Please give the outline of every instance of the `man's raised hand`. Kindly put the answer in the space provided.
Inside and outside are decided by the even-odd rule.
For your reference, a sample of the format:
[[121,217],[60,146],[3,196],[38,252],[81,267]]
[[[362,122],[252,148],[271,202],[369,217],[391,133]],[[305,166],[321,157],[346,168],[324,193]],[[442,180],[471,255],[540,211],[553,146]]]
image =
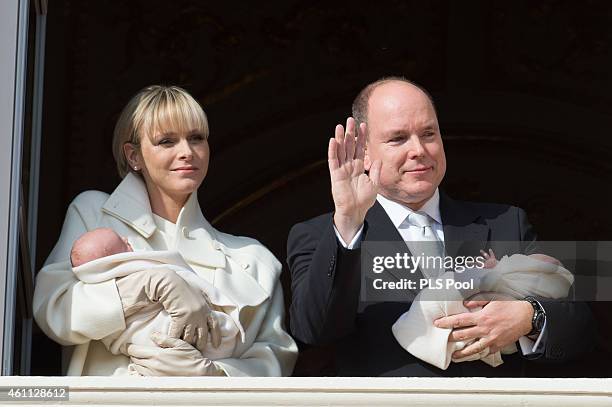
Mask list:
[[361,123],[357,132],[355,120],[350,116],[346,123],[346,132],[342,125],[337,125],[335,131],[335,137],[330,139],[328,151],[328,161],[330,173],[333,199],[335,205],[334,224],[345,242],[349,243],[353,238],[363,223],[367,212],[375,202],[382,163],[378,160],[372,163],[369,169],[369,177],[364,171],[364,163],[366,143],[366,123]]

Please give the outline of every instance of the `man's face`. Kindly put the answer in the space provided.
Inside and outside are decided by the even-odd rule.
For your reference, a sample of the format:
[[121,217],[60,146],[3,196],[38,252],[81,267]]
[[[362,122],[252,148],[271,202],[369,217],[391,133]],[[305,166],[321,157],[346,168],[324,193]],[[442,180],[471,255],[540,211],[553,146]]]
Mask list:
[[431,197],[442,180],[446,170],[446,161],[440,132],[435,111],[427,96],[418,88],[403,82],[389,82],[377,87],[370,96],[368,110],[368,136],[365,163],[365,168],[369,170],[374,160],[382,160],[380,176],[380,193],[384,196],[414,209],[419,209],[427,199]]

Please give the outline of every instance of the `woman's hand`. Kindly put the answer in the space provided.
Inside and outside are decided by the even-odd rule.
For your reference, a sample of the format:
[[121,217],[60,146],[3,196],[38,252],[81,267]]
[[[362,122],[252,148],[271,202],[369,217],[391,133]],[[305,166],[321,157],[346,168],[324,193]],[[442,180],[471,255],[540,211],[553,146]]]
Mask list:
[[375,202],[378,186],[381,164],[380,160],[371,165],[369,177],[364,171],[364,165],[366,138],[366,126],[363,122],[357,130],[354,118],[348,118],[345,131],[342,125],[337,125],[335,131],[335,137],[330,140],[328,150],[328,162],[330,174],[333,200],[335,205],[334,224],[345,242],[350,242],[363,223],[367,212]]
[[194,345],[201,350],[205,349],[210,331],[212,345],[217,348],[221,341],[220,328],[211,311],[212,306],[203,293],[192,288],[172,270],[163,268],[156,268],[133,273],[116,280],[116,284],[123,306],[124,314],[126,318],[145,306],[150,304],[159,302],[172,319],[168,333],[170,337],[182,339],[188,343]]
[[184,341],[155,332],[150,337],[160,348],[131,344],[127,346],[127,352],[130,357],[132,363],[132,367],[141,375],[146,376],[223,376],[224,372],[215,365],[211,360],[206,358],[196,349]]

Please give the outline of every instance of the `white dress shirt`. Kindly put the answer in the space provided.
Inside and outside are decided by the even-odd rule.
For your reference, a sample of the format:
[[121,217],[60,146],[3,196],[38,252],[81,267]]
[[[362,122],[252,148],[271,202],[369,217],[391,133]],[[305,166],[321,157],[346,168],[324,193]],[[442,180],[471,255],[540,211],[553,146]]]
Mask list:
[[[411,225],[400,229],[399,227],[410,214],[414,211],[410,208],[378,194],[376,199],[381,205],[404,240],[405,241],[420,241],[421,231],[419,227]],[[434,221],[432,225],[432,229],[440,241],[444,243],[444,237],[443,226],[440,212],[439,203],[440,197],[438,188],[437,187],[431,198],[427,200],[419,210],[431,217]],[[525,336],[519,337],[519,344],[523,355],[529,355],[534,353],[543,352],[545,340],[543,340],[546,327],[546,321],[540,334],[535,341]],[[345,249],[355,249],[360,247],[361,239],[363,228],[363,223],[352,240],[347,244],[342,237],[334,224],[334,231],[339,242]]]

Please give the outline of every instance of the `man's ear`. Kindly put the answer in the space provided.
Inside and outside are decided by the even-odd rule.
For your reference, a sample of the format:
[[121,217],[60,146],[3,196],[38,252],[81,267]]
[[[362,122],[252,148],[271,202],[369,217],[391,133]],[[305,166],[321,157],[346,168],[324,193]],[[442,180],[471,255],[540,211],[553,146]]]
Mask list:
[[140,158],[137,148],[131,143],[127,142],[123,144],[123,151],[129,166],[133,168],[134,166],[141,167]]
[[372,162],[369,156],[367,146],[365,147],[364,156],[364,169],[367,171],[369,171],[372,164]]

